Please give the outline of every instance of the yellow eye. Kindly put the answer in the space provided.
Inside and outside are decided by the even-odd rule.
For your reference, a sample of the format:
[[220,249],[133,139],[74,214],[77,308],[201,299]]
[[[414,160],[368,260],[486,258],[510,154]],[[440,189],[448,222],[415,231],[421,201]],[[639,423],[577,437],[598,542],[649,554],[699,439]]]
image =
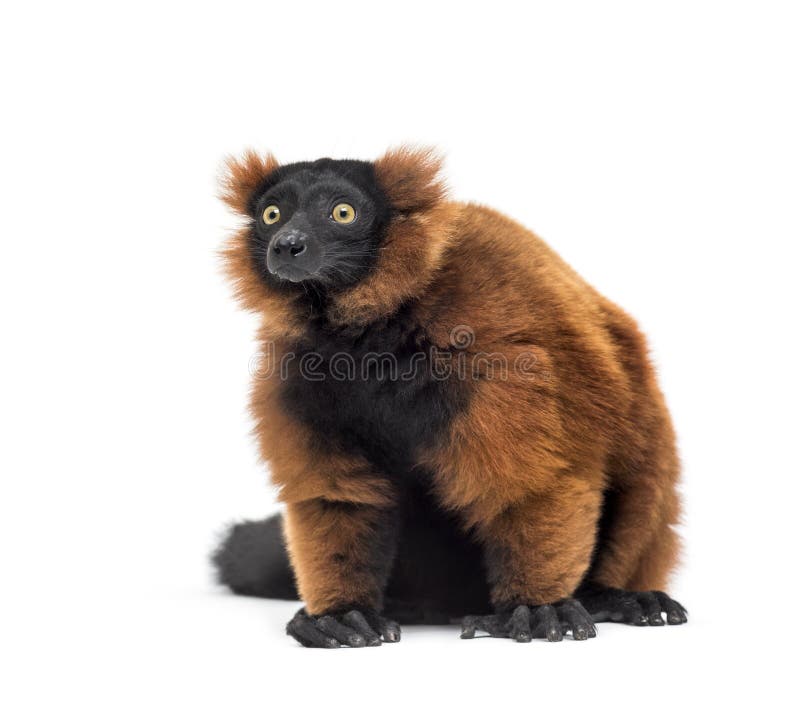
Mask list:
[[341,224],[349,224],[355,219],[356,215],[355,209],[350,205],[346,203],[338,203],[333,209],[331,215],[335,221]]
[[273,205],[266,208],[263,213],[262,217],[264,222],[268,225],[272,225],[280,220],[280,211],[278,207]]

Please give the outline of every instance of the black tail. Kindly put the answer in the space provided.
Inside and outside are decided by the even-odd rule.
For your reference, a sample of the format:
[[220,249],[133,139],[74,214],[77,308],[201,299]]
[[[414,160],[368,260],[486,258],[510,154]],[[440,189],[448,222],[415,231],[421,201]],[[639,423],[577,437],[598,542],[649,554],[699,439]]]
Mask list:
[[276,515],[260,521],[246,521],[233,526],[213,555],[211,560],[216,568],[219,582],[229,587],[234,593],[265,598],[295,600],[299,599],[283,538],[281,515]]

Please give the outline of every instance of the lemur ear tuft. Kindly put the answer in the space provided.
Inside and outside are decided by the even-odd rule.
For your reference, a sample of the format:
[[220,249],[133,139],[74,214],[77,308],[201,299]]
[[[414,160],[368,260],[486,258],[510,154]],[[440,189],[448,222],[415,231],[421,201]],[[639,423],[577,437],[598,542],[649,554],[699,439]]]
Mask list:
[[221,180],[219,198],[233,210],[243,215],[250,216],[251,198],[256,190],[280,164],[270,152],[261,157],[254,151],[247,151],[240,158],[230,157],[225,161],[223,174]]
[[373,163],[377,178],[394,209],[401,212],[409,212],[429,209],[438,204],[445,197],[446,189],[440,174],[442,159],[432,148],[416,148],[405,146],[388,151]]

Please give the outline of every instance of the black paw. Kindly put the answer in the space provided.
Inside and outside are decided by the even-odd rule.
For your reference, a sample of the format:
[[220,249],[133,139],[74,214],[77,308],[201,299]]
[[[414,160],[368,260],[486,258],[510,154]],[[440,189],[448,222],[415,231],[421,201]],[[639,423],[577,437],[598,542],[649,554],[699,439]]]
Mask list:
[[553,642],[562,640],[564,635],[571,631],[574,640],[585,640],[596,636],[596,630],[591,617],[580,603],[572,598],[557,603],[538,606],[520,605],[512,611],[488,616],[466,616],[462,622],[461,638],[468,639],[473,638],[478,630],[483,631],[494,637],[510,638],[518,642],[529,642],[535,638],[545,638],[549,641]]
[[682,605],[663,592],[657,591],[636,592],[597,586],[575,594],[595,621],[608,621],[643,626],[661,626],[665,625],[664,614],[669,625],[678,625],[687,622],[687,611]]
[[309,615],[304,609],[300,609],[286,626],[286,632],[305,647],[337,648],[341,646],[357,647],[378,646],[383,642],[396,642],[400,640],[400,628],[398,624],[369,611],[352,610],[316,616]]

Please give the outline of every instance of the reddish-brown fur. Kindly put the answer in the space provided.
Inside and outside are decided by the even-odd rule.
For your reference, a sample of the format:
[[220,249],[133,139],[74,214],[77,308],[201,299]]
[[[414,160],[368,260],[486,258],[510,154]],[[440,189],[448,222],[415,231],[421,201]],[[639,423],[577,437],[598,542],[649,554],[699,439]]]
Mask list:
[[[470,379],[469,408],[457,417],[433,448],[420,449],[416,461],[427,468],[440,505],[459,513],[465,527],[473,527],[493,561],[489,575],[494,603],[548,603],[571,595],[589,570],[604,491],[613,490],[617,497],[615,519],[595,559],[591,579],[604,585],[634,590],[663,589],[679,552],[674,526],[681,512],[676,488],[679,470],[672,427],[641,332],[627,314],[596,292],[538,237],[492,209],[446,200],[438,174],[438,162],[429,152],[399,149],[374,162],[377,175],[396,212],[373,274],[335,298],[328,317],[338,325],[363,325],[392,315],[403,304],[410,305],[412,317],[438,346],[448,347],[453,329],[468,325],[475,340],[465,351],[469,364],[484,354],[524,360],[530,373]],[[256,380],[251,403],[262,454],[287,504],[287,540],[300,591],[310,613],[321,613],[347,603],[379,608],[386,574],[366,575],[362,562],[384,511],[395,501],[390,483],[372,471],[365,457],[334,455],[315,444],[310,431],[285,415],[276,399],[279,377]],[[267,289],[253,270],[247,251],[247,227],[235,234],[226,251],[227,269],[242,303],[262,316],[260,341],[280,346],[304,336],[304,310],[294,304],[295,295]],[[233,208],[246,216],[249,195],[278,164],[273,157],[250,154],[231,164],[223,198]]]

